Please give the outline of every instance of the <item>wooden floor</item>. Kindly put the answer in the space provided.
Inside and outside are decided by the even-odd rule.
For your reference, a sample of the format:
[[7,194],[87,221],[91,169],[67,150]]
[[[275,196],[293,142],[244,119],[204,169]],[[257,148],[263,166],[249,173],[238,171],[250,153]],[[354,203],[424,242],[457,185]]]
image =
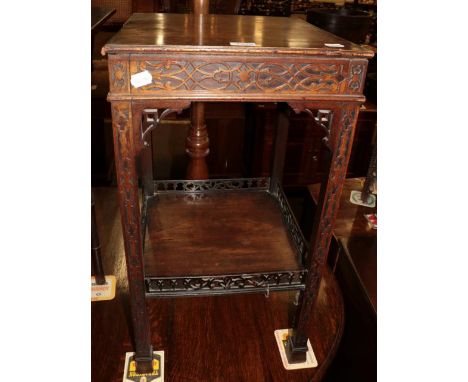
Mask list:
[[[150,299],[147,304],[151,320],[153,349],[166,351],[165,381],[178,382],[235,382],[284,382],[295,381],[300,382],[317,381],[322,378],[337,349],[343,328],[344,317],[341,293],[335,281],[327,270],[323,280],[317,304],[310,325],[309,336],[319,364],[318,368],[295,371],[287,371],[283,368],[273,334],[274,330],[288,327],[294,308],[295,292],[272,292],[268,297],[258,294],[246,295],[165,299]],[[104,266],[107,274],[114,274],[117,279],[117,296],[113,301],[92,302],[92,382],[113,382],[122,381],[125,352],[132,351],[131,335],[129,331],[126,271],[116,193],[114,188],[94,189],[98,227],[101,238]]]

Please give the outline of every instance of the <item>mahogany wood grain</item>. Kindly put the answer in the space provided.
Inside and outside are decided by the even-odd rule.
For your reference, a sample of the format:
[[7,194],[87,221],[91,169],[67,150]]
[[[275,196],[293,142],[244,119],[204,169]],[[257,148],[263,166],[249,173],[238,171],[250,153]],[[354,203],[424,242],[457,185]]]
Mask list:
[[[295,308],[293,304],[295,294],[290,292],[274,292],[267,298],[263,295],[246,295],[180,298],[151,299],[147,301],[152,331],[152,340],[155,350],[165,350],[165,382],[172,382],[312,382],[319,381],[325,373],[338,347],[344,324],[343,306],[340,289],[328,269],[324,274],[317,304],[308,328],[310,340],[319,364],[317,368],[286,372],[282,365],[273,334],[274,329],[287,328]],[[91,332],[92,343],[91,354],[92,369],[91,382],[122,382],[125,352],[134,351],[129,323],[128,290],[122,233],[118,209],[116,188],[94,188],[97,206],[97,223],[102,229],[102,245],[104,265],[117,279],[117,291],[115,300],[92,303],[91,316],[92,321]]]
[[193,6],[193,14],[196,15],[205,15],[209,14],[210,4],[210,0],[192,0]]
[[[117,174],[131,296],[132,318],[135,335],[137,371],[144,370],[138,365],[148,363],[150,319],[144,302],[142,244],[135,160],[144,144],[144,133],[141,129],[140,116],[144,105],[163,110],[154,104],[166,102],[168,109],[164,115],[187,107],[189,103],[209,100],[224,101],[285,101],[298,113],[305,110],[312,114],[311,109],[326,109],[333,113],[333,122],[330,128],[331,165],[327,179],[323,184],[321,200],[311,241],[311,249],[308,259],[308,272],[290,344],[290,361],[296,361],[305,355],[310,320],[314,310],[325,265],[333,227],[351,149],[359,107],[364,98],[362,94],[367,66],[366,58],[373,56],[373,52],[315,28],[303,21],[295,19],[214,15],[135,14],[102,50],[109,54],[110,92],[108,99],[112,102]],[[130,76],[143,70],[148,70],[152,77],[152,82],[139,88],[130,84]],[[231,41],[254,42],[255,46],[231,46]],[[207,211],[203,210],[206,220],[201,226],[213,224]],[[179,221],[185,222],[194,212],[187,212]],[[327,43],[340,43],[342,48],[328,47]],[[225,240],[223,244],[232,249],[230,240]],[[223,232],[223,226],[217,226],[216,231]],[[256,225],[248,230],[255,232]],[[250,218],[246,212],[244,220]]]
[[206,158],[210,151],[209,146],[209,139],[205,119],[205,107],[204,103],[198,102],[194,102],[191,106],[191,124],[186,141],[186,152],[190,158],[187,170],[187,179],[194,180],[199,180],[208,179],[208,170]]
[[265,192],[212,192],[196,200],[186,195],[160,195],[148,204],[148,231],[144,254],[145,274],[149,276],[237,274],[241,273],[286,270],[300,270],[301,266],[282,220],[282,216],[275,198]]
[[[203,23],[199,23],[199,18],[189,14],[147,13],[134,13],[120,31],[103,47],[103,52],[153,51],[159,47],[166,50],[189,51],[201,53],[205,50],[231,53],[240,52],[252,53],[259,52],[263,54],[314,54],[337,57],[372,57],[373,52],[318,28],[298,18],[291,18],[256,16],[218,15],[209,15],[203,16]],[[256,47],[232,47],[229,42],[254,42]],[[343,48],[327,48],[324,43],[343,44]]]
[[139,197],[138,193],[136,155],[136,144],[133,139],[133,131],[132,126],[135,122],[132,118],[131,105],[127,102],[113,102],[112,108],[116,171],[118,180],[119,201],[125,246],[126,262],[129,280],[129,287],[132,297],[130,301],[132,316],[132,324],[135,340],[136,359],[139,372],[147,372],[152,370],[152,361],[153,355],[151,341],[150,326],[147,314],[144,289],[144,267],[142,255]]
[[[208,169],[205,157],[209,154],[209,141],[208,134],[205,122],[205,108],[203,103],[195,102],[191,106],[191,126],[186,141],[186,151],[190,158],[190,159],[187,171],[187,179],[193,180],[196,179],[201,180],[208,179]],[[196,22],[196,26],[197,30],[201,31],[203,27],[203,19],[202,15],[209,15],[209,0],[192,0],[192,13],[196,16],[200,16]],[[200,34],[199,39],[201,40],[203,34]]]
[[[317,212],[314,217],[314,223],[310,240],[311,246],[307,263],[308,273],[305,292],[301,293],[300,303],[294,325],[295,335],[289,338],[287,350],[290,361],[301,362],[305,361],[305,352],[307,341],[306,329],[310,315],[314,308],[322,273],[326,267],[328,252],[332,235],[333,226],[338,212],[343,184],[350,155],[359,108],[356,106],[348,105],[334,111],[330,133],[330,145],[326,149],[330,154],[329,169],[325,178],[322,182],[319,194]],[[296,112],[301,111],[298,107],[294,107]]]

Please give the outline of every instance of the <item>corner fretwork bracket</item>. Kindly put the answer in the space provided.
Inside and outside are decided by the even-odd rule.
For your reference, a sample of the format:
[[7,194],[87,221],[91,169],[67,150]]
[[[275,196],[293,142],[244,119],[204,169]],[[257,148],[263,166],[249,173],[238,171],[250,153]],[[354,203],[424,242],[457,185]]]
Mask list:
[[151,146],[147,140],[148,134],[154,130],[161,122],[165,118],[169,115],[173,113],[181,113],[183,109],[164,109],[162,112],[161,109],[145,109],[142,111],[143,119],[141,126],[141,139],[145,148]]
[[322,140],[325,146],[330,149],[330,138],[333,115],[332,110],[320,109],[315,113],[311,109],[307,108],[302,105],[298,104],[289,104],[297,114],[304,112],[311,116],[319,126],[323,129],[326,134]]

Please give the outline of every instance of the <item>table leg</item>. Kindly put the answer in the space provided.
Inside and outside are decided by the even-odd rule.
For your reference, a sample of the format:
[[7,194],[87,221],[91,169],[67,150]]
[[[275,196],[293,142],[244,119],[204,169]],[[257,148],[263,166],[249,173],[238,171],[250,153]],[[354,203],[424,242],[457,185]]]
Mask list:
[[277,196],[278,188],[282,183],[283,177],[283,172],[286,153],[286,149],[288,137],[289,122],[289,118],[287,114],[285,109],[279,109],[278,116],[278,121],[275,134],[273,154],[271,170],[271,175],[270,192]]
[[293,335],[289,337],[286,347],[286,352],[290,363],[304,362],[306,358],[307,344],[307,331],[311,314],[313,310],[318,293],[323,270],[326,264],[333,226],[339,207],[339,203],[351,150],[355,127],[359,110],[359,105],[353,104],[344,104],[341,109],[335,109],[331,133],[332,151],[327,179],[322,184],[317,210],[315,215],[311,238],[310,252],[307,267],[308,271],[305,291],[301,293],[300,302],[293,327]]
[[91,247],[92,269],[92,273],[95,277],[95,281],[97,285],[103,285],[106,283],[105,278],[102,262],[101,253],[101,247],[97,228],[95,210],[95,205],[93,193],[91,193],[91,235]]
[[152,361],[153,357],[149,319],[146,307],[142,249],[142,241],[140,221],[140,212],[138,192],[138,181],[136,169],[136,158],[137,153],[132,126],[132,112],[131,103],[127,101],[112,101],[112,113],[116,171],[119,195],[119,202],[125,247],[126,262],[129,286],[131,317],[134,335],[135,357],[137,372],[142,373],[152,372]]

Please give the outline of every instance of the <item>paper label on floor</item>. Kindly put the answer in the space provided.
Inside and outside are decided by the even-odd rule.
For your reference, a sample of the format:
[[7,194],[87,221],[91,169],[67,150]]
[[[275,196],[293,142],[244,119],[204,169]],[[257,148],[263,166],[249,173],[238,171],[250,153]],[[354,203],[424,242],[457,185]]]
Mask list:
[[290,364],[287,359],[285,347],[285,344],[289,336],[291,329],[282,329],[274,331],[274,333],[281,358],[283,365],[286,370],[292,370],[308,368],[314,368],[318,366],[318,363],[309,340],[308,339],[307,344],[308,350],[306,354],[306,362],[300,363]]
[[127,352],[126,354],[124,370],[123,378],[123,382],[164,382],[164,351],[154,351],[153,354],[153,372],[149,373],[141,374],[136,372],[136,364],[134,360],[134,352]]
[[95,277],[91,275],[91,301],[103,301],[110,300],[114,299],[115,295],[116,287],[116,280],[115,276],[111,275],[105,275],[106,284],[100,285],[96,284]]
[[372,208],[375,207],[376,203],[376,196],[372,194],[369,194],[369,197],[367,202],[362,201],[361,196],[361,191],[352,190],[350,194],[350,202],[353,204],[359,205]]

